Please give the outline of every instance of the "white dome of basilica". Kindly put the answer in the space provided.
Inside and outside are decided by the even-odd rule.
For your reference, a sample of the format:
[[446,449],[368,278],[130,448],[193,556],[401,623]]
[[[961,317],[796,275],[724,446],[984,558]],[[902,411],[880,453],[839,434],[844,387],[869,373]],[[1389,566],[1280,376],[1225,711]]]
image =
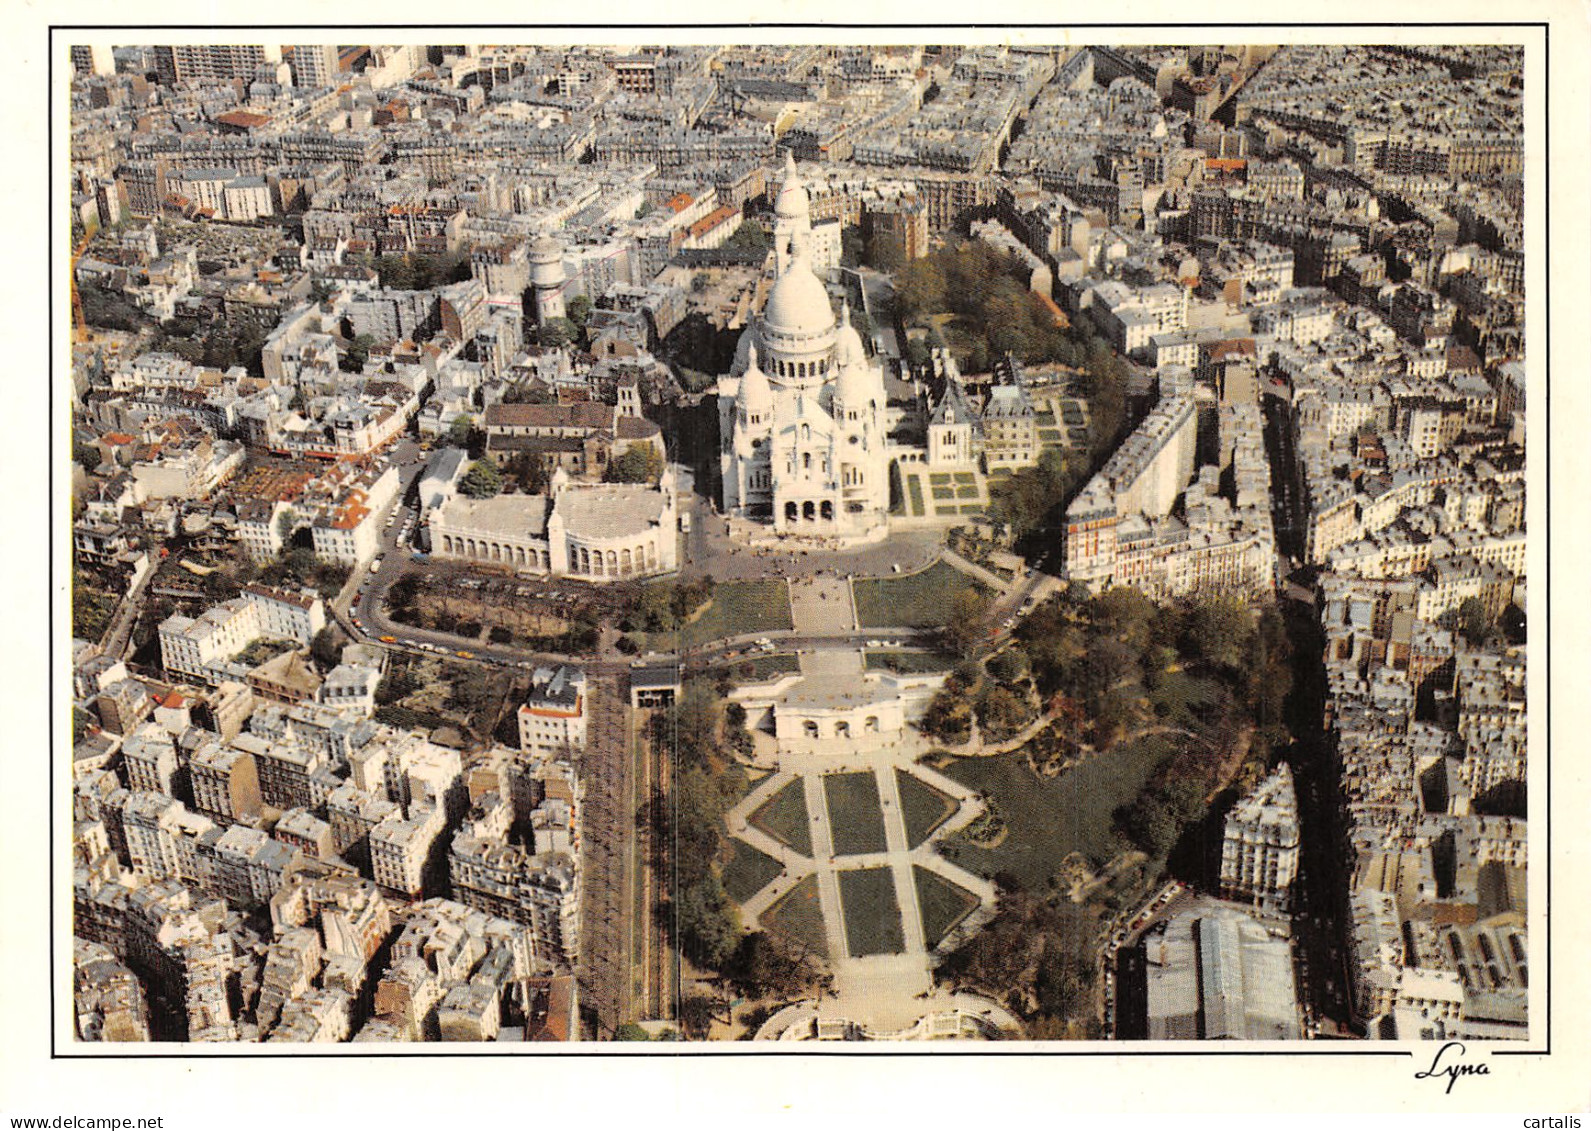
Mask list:
[[833,329],[835,320],[826,289],[813,272],[808,257],[802,255],[797,257],[771,290],[763,315],[765,325],[779,334],[796,337],[821,335]]

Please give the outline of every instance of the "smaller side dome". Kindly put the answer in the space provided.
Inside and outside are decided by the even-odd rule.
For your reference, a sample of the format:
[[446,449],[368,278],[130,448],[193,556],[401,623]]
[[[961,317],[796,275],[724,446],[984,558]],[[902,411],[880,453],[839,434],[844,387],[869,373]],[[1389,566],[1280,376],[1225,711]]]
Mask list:
[[773,405],[772,391],[765,375],[759,367],[756,348],[754,344],[749,349],[747,369],[741,378],[738,394],[738,400],[741,408],[748,418],[765,416],[771,413]]
[[836,366],[842,370],[853,365],[865,364],[867,355],[859,333],[852,324],[849,304],[847,298],[842,304],[834,355]]

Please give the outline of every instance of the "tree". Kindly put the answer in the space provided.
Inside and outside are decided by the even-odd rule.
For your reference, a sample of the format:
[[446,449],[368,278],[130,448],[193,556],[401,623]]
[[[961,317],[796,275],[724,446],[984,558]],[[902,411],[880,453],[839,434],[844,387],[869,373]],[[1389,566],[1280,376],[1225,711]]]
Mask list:
[[693,994],[682,999],[679,1005],[678,1018],[681,1030],[688,1039],[705,1039],[719,1007],[718,1001],[712,997],[700,994]]
[[537,340],[539,345],[549,348],[557,348],[569,344],[576,336],[575,324],[568,317],[555,317],[549,319],[537,329]]
[[1030,663],[1026,651],[1019,645],[1012,644],[988,660],[985,665],[994,678],[1004,683],[1013,683],[1029,675]]
[[687,684],[673,706],[664,715],[658,716],[660,723],[667,728],[664,745],[672,744],[678,755],[681,765],[706,768],[716,750],[723,701],[706,681],[697,680]]
[[102,453],[96,445],[79,439],[74,439],[73,448],[73,462],[77,463],[86,472],[92,472],[97,469],[102,460]]
[[1285,739],[1285,701],[1292,688],[1292,647],[1283,618],[1274,605],[1268,605],[1261,613],[1255,631],[1251,634],[1244,665],[1248,706],[1257,727],[1277,730],[1276,739]]
[[893,233],[881,232],[874,232],[864,239],[864,250],[863,261],[869,266],[879,271],[892,274],[900,271],[906,264],[905,246],[903,240]]
[[329,624],[314,636],[311,646],[311,656],[324,668],[329,669],[337,666],[341,661],[341,649],[345,639],[341,630],[334,624]]
[[1115,687],[1107,691],[1101,696],[1093,713],[1093,740],[1096,747],[1102,750],[1112,747],[1133,720],[1134,712],[1134,701],[1123,688]]
[[969,657],[975,654],[983,640],[985,620],[990,607],[990,599],[978,590],[971,587],[957,591],[952,600],[944,631],[945,643],[960,656]]
[[822,981],[822,975],[811,955],[800,953],[784,939],[761,930],[744,935],[727,972],[735,985],[746,997],[763,997],[775,999],[791,999],[808,993]]
[[1455,612],[1454,623],[1459,632],[1472,647],[1481,648],[1490,641],[1494,631],[1484,603],[1479,598],[1469,597],[1462,601]]
[[91,326],[137,333],[150,326],[152,322],[138,307],[121,293],[108,290],[96,284],[89,283],[79,287],[78,292],[85,322]]
[[475,433],[475,423],[472,417],[466,414],[461,414],[451,421],[447,434],[448,441],[451,446],[462,448],[467,448],[472,444]]
[[656,484],[662,472],[665,460],[662,455],[652,444],[635,444],[610,461],[604,477],[607,481],[617,483],[635,483]]
[[276,527],[277,536],[284,544],[291,540],[294,531],[297,525],[298,517],[295,511],[291,508],[285,508],[277,518]]
[[583,338],[592,313],[593,303],[589,296],[582,294],[574,297],[566,305],[566,314],[568,319]]
[[406,666],[393,666],[382,678],[376,687],[375,698],[379,705],[389,705],[400,701],[420,688],[420,684]]
[[841,239],[841,265],[848,268],[856,268],[861,262],[863,247],[863,242],[859,231],[853,227],[847,227],[842,230]]
[[362,371],[371,349],[376,343],[375,337],[368,334],[359,334],[352,340],[339,362],[339,368],[345,372],[356,373]]
[[233,366],[238,358],[235,339],[224,331],[207,335],[203,341],[202,364],[208,367],[225,371]]
[[771,239],[769,233],[756,223],[742,223],[726,241],[725,246],[747,251],[766,252],[771,246]]
[[389,608],[406,611],[412,609],[420,586],[419,578],[413,574],[404,574],[388,588],[386,596]]
[[1089,642],[1081,676],[1081,690],[1094,707],[1113,688],[1127,677],[1139,659],[1130,646],[1112,636],[1096,636]]
[[473,499],[490,498],[500,493],[503,484],[502,475],[492,460],[479,460],[474,463],[459,483],[460,492]]
[[1183,653],[1218,667],[1235,667],[1241,662],[1244,645],[1252,626],[1248,608],[1237,600],[1221,597],[1205,597],[1196,602],[1184,621]]
[[409,256],[393,255],[382,255],[375,264],[380,284],[383,288],[399,290],[417,290],[417,276],[414,262]]
[[634,1022],[625,1022],[618,1027],[614,1035],[614,1041],[650,1041],[651,1039],[646,1030]]
[[919,725],[925,734],[947,744],[957,745],[967,742],[971,735],[972,710],[966,697],[958,691],[953,691],[947,686],[940,689],[931,700],[923,715]]
[[737,915],[717,876],[710,873],[701,882],[683,890],[675,906],[682,953],[693,963],[715,970],[721,969],[738,945],[741,932]]
[[1047,944],[1037,969],[1034,983],[1035,997],[1041,1014],[1056,1017],[1069,1017],[1090,1007],[1094,967],[1092,963],[1081,961],[1073,949]]
[[906,319],[916,315],[937,313],[946,309],[947,282],[944,256],[937,254],[910,261],[896,276],[896,296],[900,312]]
[[1116,816],[1118,826],[1124,834],[1152,858],[1160,858],[1167,852],[1175,841],[1178,831],[1176,820],[1155,797],[1144,793],[1128,806],[1118,809]]
[[1139,590],[1126,586],[1117,586],[1093,599],[1088,608],[1089,619],[1100,632],[1120,637],[1136,650],[1147,646],[1149,627],[1156,613],[1156,605]]
[[1000,740],[1013,736],[1032,719],[1032,712],[1026,700],[1008,688],[997,684],[990,684],[985,686],[979,695],[976,706],[979,724],[986,730],[989,738]]

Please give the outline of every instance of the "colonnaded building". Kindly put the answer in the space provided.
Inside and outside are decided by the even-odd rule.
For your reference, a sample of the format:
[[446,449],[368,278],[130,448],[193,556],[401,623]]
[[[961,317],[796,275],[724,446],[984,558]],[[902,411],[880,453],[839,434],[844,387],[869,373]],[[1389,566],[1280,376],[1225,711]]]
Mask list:
[[771,526],[776,533],[852,541],[884,536],[888,529],[889,465],[886,391],[882,371],[869,361],[858,332],[850,325],[848,306],[837,322],[828,294],[811,266],[809,198],[791,159],[775,207],[774,249],[778,276],[762,312],[743,332],[730,373],[718,383],[724,512]]
[[430,521],[432,551],[439,556],[499,564],[541,575],[577,577],[597,582],[672,572],[678,568],[678,498],[673,468],[665,468],[657,485],[572,482],[561,467],[554,472],[549,494],[502,495],[482,500],[456,494],[433,512]]

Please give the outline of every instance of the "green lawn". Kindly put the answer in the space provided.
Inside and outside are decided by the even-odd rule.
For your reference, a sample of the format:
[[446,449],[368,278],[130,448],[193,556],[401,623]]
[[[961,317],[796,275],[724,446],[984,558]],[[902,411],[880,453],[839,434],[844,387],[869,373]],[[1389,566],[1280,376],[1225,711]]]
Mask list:
[[977,504],[965,504],[960,507],[960,513],[964,515],[973,515],[982,513],[983,509],[983,504],[979,503]]
[[1038,430],[1038,438],[1043,443],[1060,443],[1062,440],[1062,434],[1060,430],[1056,428],[1042,428]]
[[755,632],[793,628],[787,585],[781,578],[767,578],[758,580],[721,582],[714,587],[712,599],[701,615],[685,626],[680,636],[684,647],[695,647],[714,640]]
[[726,893],[738,903],[744,903],[782,872],[781,864],[769,856],[737,838],[730,838],[730,844],[733,854],[729,862],[722,869],[721,879]]
[[971,472],[955,472],[954,479],[957,484],[975,484],[977,478],[975,473]]
[[[927,569],[914,574],[854,581],[853,586],[859,623],[865,627],[942,627],[951,608],[955,593],[969,588],[982,589],[980,584],[944,561],[938,561]],[[952,506],[948,513],[957,513]]]
[[749,823],[771,837],[805,856],[812,856],[810,817],[807,809],[802,779],[798,778],[788,784],[751,814]]
[[882,954],[899,954],[904,948],[904,935],[894,885],[892,870],[888,868],[871,868],[839,872],[839,883],[847,946],[852,957]]
[[975,845],[959,834],[940,844],[945,855],[970,871],[986,876],[1007,871],[1030,890],[1041,891],[1069,852],[1079,851],[1097,864],[1103,864],[1127,846],[1113,829],[1112,810],[1133,800],[1154,769],[1172,751],[1169,743],[1159,735],[1122,745],[1054,778],[1039,776],[1028,767],[1021,749],[1004,755],[956,759],[941,772],[972,789],[989,794],[1009,830],[1004,840],[992,848]]
[[963,499],[970,498],[979,498],[979,493],[978,488],[974,485],[964,485],[956,487],[955,497]]
[[760,921],[764,928],[784,935],[797,945],[810,950],[823,957],[829,956],[816,875],[807,875],[762,914]]
[[929,477],[930,483],[937,486],[952,483],[952,477],[951,473],[930,473]]
[[955,799],[930,785],[908,772],[897,768],[896,773],[909,847],[914,848],[923,843],[935,830],[955,813],[959,806]]
[[870,651],[865,653],[865,666],[867,670],[880,670],[909,673],[945,671],[955,667],[957,662],[954,657],[926,652]]
[[956,488],[949,485],[937,486],[932,488],[932,495],[935,500],[941,500],[952,499],[956,497]]
[[782,674],[798,672],[800,668],[798,656],[790,653],[778,653],[738,659],[715,665],[711,669],[715,674],[724,673],[738,683],[764,681]]
[[926,945],[931,950],[958,924],[979,905],[978,898],[966,889],[923,867],[914,865],[913,871]]
[[919,476],[913,475],[907,477],[912,513],[913,517],[923,517],[925,513],[925,505]]
[[935,511],[937,516],[954,516],[958,514],[958,508],[953,504],[948,506],[936,506]]
[[823,780],[835,855],[849,855],[882,852],[887,846],[877,782],[872,771],[824,775]]

